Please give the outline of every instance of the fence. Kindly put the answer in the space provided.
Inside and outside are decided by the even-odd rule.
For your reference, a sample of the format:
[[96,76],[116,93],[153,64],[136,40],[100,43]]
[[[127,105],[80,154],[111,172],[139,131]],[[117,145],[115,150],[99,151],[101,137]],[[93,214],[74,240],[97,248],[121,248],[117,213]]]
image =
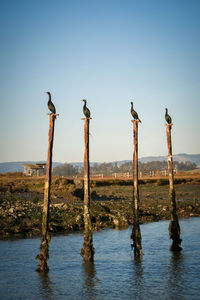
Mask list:
[[[91,172],[91,178],[95,178],[99,179],[104,178],[116,178],[114,179],[121,178],[132,178],[133,175],[132,172],[128,172],[120,173],[114,172],[116,173],[106,174],[101,173],[97,174],[92,174]],[[158,171],[160,170],[153,171],[155,170],[149,170],[151,171],[147,171],[143,172],[139,171],[139,178],[150,177],[163,177],[168,176],[168,170],[164,170]],[[79,178],[84,176],[82,175],[76,175],[72,177],[75,178]],[[178,173],[177,169],[174,169],[174,174],[176,174]]]

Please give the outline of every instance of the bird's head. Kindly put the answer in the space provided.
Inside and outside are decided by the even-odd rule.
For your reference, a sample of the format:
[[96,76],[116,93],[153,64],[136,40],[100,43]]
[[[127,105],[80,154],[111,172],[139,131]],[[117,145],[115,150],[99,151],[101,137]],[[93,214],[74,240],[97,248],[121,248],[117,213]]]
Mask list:
[[168,110],[169,109],[165,108],[166,112],[168,112]]
[[46,93],[50,96],[51,96],[51,94],[48,90]]
[[84,99],[81,100],[86,104],[88,102]]
[[133,105],[133,102],[131,102],[131,105]]

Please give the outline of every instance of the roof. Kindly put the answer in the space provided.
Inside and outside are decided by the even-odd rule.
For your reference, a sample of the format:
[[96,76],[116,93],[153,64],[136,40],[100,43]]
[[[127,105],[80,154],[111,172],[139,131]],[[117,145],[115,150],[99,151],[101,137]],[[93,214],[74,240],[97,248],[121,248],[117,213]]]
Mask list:
[[46,163],[38,163],[34,164],[21,164],[25,167],[26,167],[34,169],[40,169],[46,166]]

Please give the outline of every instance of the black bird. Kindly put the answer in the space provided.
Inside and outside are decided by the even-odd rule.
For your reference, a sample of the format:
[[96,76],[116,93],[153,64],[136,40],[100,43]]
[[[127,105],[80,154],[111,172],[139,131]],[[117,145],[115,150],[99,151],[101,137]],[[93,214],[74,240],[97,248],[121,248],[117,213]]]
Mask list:
[[140,123],[141,121],[138,116],[137,112],[133,109],[133,102],[131,102],[131,113],[134,119],[134,120],[138,120]]
[[48,106],[49,110],[54,114],[56,114],[56,110],[54,105],[51,100],[51,93],[49,92],[45,92],[49,95]]
[[168,109],[166,107],[165,111],[166,109],[165,117],[165,119],[169,125],[170,124],[172,123],[172,119],[169,115],[168,113]]
[[83,111],[84,114],[86,118],[90,118],[90,111],[87,107],[86,105],[87,101],[85,99],[81,100],[84,102]]

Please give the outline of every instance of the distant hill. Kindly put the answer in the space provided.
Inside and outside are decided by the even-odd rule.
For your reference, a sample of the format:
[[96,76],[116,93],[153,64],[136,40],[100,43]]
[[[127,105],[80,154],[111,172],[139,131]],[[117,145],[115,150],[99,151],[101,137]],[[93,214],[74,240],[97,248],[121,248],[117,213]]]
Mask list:
[[[189,161],[196,164],[199,168],[200,164],[200,154],[188,154],[182,153],[184,154],[179,154],[173,155],[173,160],[179,162],[185,162]],[[149,157],[144,157],[139,159],[140,162],[144,163],[152,161],[163,161],[167,160],[167,156],[151,156]]]
[[[38,161],[40,162],[32,161],[24,161],[20,162],[10,162],[0,163],[0,173],[15,172],[23,172],[24,168],[23,168],[22,164],[24,164],[45,163],[45,161]],[[185,162],[189,161],[196,164],[198,168],[199,166],[200,168],[200,154],[188,154],[182,153],[184,154],[179,154],[173,155],[173,160],[176,161],[181,162]],[[143,157],[138,160],[143,163],[154,161],[165,161],[167,160],[167,156],[150,156],[148,157]],[[131,160],[125,160],[121,161],[116,161],[111,163],[117,163],[118,166],[119,165],[123,164],[130,161]],[[71,165],[76,166],[83,166],[83,162],[72,162]],[[58,162],[53,162],[53,168],[57,166],[63,164]],[[95,162],[91,162],[91,166],[93,166]]]
[[[173,161],[182,162],[186,163],[185,162],[189,161],[196,164],[198,168],[199,166],[200,168],[200,154],[186,154],[182,153],[184,154],[179,154],[173,155]],[[167,160],[167,156],[150,156],[146,157],[139,158],[140,163],[145,163],[155,161],[165,161]],[[119,166],[123,164],[132,161],[130,160],[124,160],[120,161],[116,161],[112,162],[113,164],[117,163],[118,167]]]
[[[189,161],[196,164],[198,168],[199,166],[200,168],[200,154],[188,154],[182,153],[184,154],[179,154],[173,155],[173,160],[179,162],[184,162]],[[139,158],[139,160],[142,164],[143,163],[154,161],[165,161],[167,160],[167,156],[148,156],[150,157],[145,157]],[[132,160],[124,160],[120,161],[116,161],[110,162],[113,164],[117,163],[118,167],[119,166]],[[69,163],[72,164],[74,166],[83,166],[83,163],[81,162],[72,162],[74,163]],[[93,166],[95,163],[96,162],[91,162],[91,166]],[[101,163],[96,163],[99,164]]]

